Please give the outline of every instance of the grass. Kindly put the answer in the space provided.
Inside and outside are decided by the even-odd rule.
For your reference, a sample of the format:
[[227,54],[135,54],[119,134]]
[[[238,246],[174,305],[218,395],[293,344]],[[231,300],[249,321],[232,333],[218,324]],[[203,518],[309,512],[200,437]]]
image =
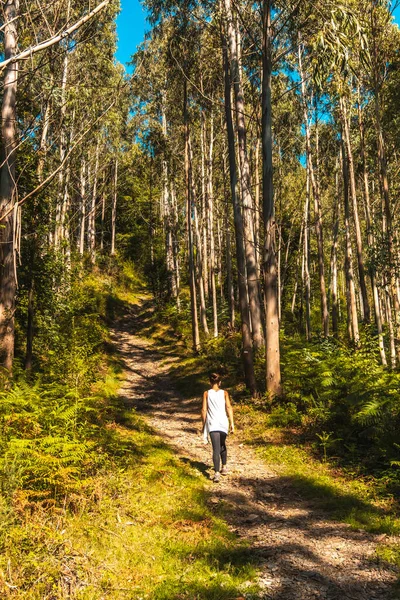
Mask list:
[[[18,434],[22,449],[12,462],[13,481],[5,468],[0,499],[0,597],[21,600],[145,600],[233,600],[244,595],[248,598],[257,596],[256,576],[257,565],[246,544],[230,531],[224,520],[224,507],[210,502],[210,485],[194,467],[177,456],[117,394],[122,375],[120,361],[113,351],[104,328],[104,348],[96,358],[98,373],[77,403],[78,411],[60,410],[69,400],[59,395],[49,397],[47,388],[33,386],[16,390],[1,424],[9,439]],[[146,296],[141,283],[125,268],[118,276],[93,274],[84,281],[91,300],[88,305],[97,306],[104,323],[121,317],[139,301],[146,303]],[[62,454],[47,453],[46,439],[43,427],[56,439],[62,435],[73,440],[81,458],[72,462]],[[29,477],[34,459],[49,466],[44,477],[32,481]],[[26,437],[35,441],[35,451],[26,454],[21,423],[25,426]],[[152,327],[151,309],[147,320],[143,318],[142,327]],[[18,424],[14,415],[14,403],[18,408]],[[55,440],[50,450],[59,452]],[[79,334],[85,335],[86,320]],[[57,477],[51,472],[53,464],[57,469]],[[79,358],[78,366],[86,360]]]
[[304,497],[310,499],[335,519],[345,522],[357,529],[361,528],[372,533],[383,533],[397,536],[400,532],[400,518],[396,515],[397,504],[392,496],[382,494],[376,482],[359,477],[351,477],[331,464],[322,462],[314,457],[312,448],[298,441],[290,431],[268,426],[269,415],[260,413],[252,407],[243,405],[237,409],[237,417],[244,441],[253,446],[260,457],[264,460],[278,473],[289,481],[291,486]]
[[[171,374],[180,392],[186,396],[200,396],[207,383],[207,371],[220,369],[224,374],[224,385],[229,388],[235,402],[235,419],[237,423],[237,434],[241,441],[252,446],[260,457],[279,475],[282,485],[309,501],[317,508],[324,510],[326,517],[349,524],[352,528],[389,536],[400,535],[399,500],[376,478],[361,476],[358,471],[340,469],[331,458],[324,460],[323,435],[319,441],[320,452],[316,452],[316,445],[306,441],[300,430],[294,431],[288,426],[276,427],[274,415],[269,415],[261,401],[255,402],[247,397],[239,375],[241,368],[232,359],[234,352],[220,348],[226,341],[209,342],[200,356],[194,356],[183,343],[179,344],[173,343],[173,330],[168,324],[158,325],[157,318],[153,318],[150,337],[157,342],[161,326],[163,343],[171,348],[171,352],[179,356],[176,366],[172,367]],[[377,546],[377,553],[379,557],[400,567],[400,544],[389,542]],[[227,346],[236,342],[231,339]]]
[[50,511],[41,506],[24,503],[23,495],[16,495],[12,515],[7,505],[0,506],[2,553],[0,564],[0,592],[2,597],[35,600],[51,598],[95,599],[150,598],[155,600],[194,599],[226,600],[238,597],[245,582],[254,578],[256,568],[245,545],[230,532],[219,514],[215,514],[208,501],[208,491],[197,470],[179,460],[173,453],[136,414],[131,411],[124,418],[124,424],[110,423],[113,443],[112,463],[105,471],[83,481],[76,496],[65,497],[65,505]]

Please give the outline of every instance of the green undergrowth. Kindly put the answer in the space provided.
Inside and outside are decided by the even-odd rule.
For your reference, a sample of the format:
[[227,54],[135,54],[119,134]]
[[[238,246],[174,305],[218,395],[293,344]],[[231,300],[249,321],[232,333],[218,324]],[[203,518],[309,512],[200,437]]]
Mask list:
[[106,440],[102,442],[103,467],[91,476],[88,472],[74,490],[66,491],[62,501],[51,509],[44,503],[33,502],[21,489],[13,495],[12,508],[4,503],[0,506],[1,516],[0,535],[2,550],[0,561],[0,589],[2,597],[35,600],[66,598],[81,599],[131,599],[150,598],[155,600],[194,599],[226,600],[237,597],[246,582],[246,594],[256,589],[247,586],[247,582],[255,576],[256,566],[245,545],[232,534],[224,523],[222,509],[209,504],[207,491],[198,471],[178,458],[132,410],[103,425]]
[[149,599],[153,600],[204,599],[226,600],[238,597],[245,588],[247,597],[257,590],[253,584],[257,567],[245,545],[230,532],[224,521],[223,507],[209,502],[209,492],[199,471],[189,463],[179,460],[132,409],[127,400],[118,396],[123,368],[110,343],[109,325],[117,319],[123,318],[139,304],[146,305],[147,295],[140,279],[129,265],[113,261],[70,280],[70,285],[58,293],[53,313],[45,312],[37,319],[34,370],[27,374],[16,367],[13,381],[0,395],[0,597],[33,600]]
[[311,500],[324,509],[334,518],[350,524],[353,528],[359,528],[374,533],[396,535],[400,534],[400,519],[397,513],[396,498],[386,493],[384,486],[380,486],[378,480],[364,478],[355,473],[338,469],[332,461],[324,463],[316,457],[313,448],[299,439],[299,431],[273,427],[270,423],[269,415],[261,413],[251,406],[243,405],[237,408],[237,417],[243,440],[254,448],[259,455],[282,477],[282,484],[290,486],[303,497]]
[[[261,458],[278,473],[288,494],[298,494],[325,511],[327,516],[347,523],[353,528],[396,537],[400,534],[399,504],[400,482],[398,430],[400,426],[400,376],[381,368],[374,351],[374,341],[365,336],[363,349],[357,353],[333,340],[326,341],[315,339],[309,344],[297,338],[282,338],[282,359],[285,397],[272,403],[264,396],[253,401],[246,393],[240,359],[240,337],[238,333],[226,331],[216,340],[205,340],[200,354],[196,356],[190,350],[188,333],[172,319],[174,308],[165,308],[164,323],[163,341],[179,359],[170,371],[181,393],[199,397],[208,384],[208,372],[216,370],[223,374],[223,385],[229,389],[233,397],[238,428],[237,434],[243,442],[252,445]],[[400,566],[400,546],[392,543],[378,547],[378,556]],[[263,356],[257,356],[256,361],[257,376],[261,382],[264,370]],[[184,338],[180,345],[172,342],[177,330]]]

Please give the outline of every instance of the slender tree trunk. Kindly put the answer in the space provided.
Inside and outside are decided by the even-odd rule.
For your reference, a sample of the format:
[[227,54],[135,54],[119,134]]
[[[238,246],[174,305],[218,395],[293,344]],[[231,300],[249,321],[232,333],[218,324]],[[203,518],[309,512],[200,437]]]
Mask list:
[[202,246],[203,264],[203,277],[206,300],[208,299],[209,285],[208,252],[208,194],[206,182],[206,169],[205,165],[206,161],[205,154],[206,156],[206,124],[204,111],[202,110],[200,114],[201,120],[200,138],[201,158],[201,192],[202,196],[201,200],[202,212]]
[[185,178],[186,200],[186,209],[188,240],[189,270],[191,309],[193,350],[197,353],[200,349],[200,341],[197,310],[197,299],[195,273],[193,244],[192,223],[192,167],[190,159],[190,133],[189,120],[187,106],[187,82],[185,78],[184,85],[184,116],[185,138]]
[[[196,197],[196,193],[193,176],[190,177],[190,182],[191,204],[193,215],[197,245],[197,250],[196,254],[197,262],[197,276],[200,300],[200,318],[205,335],[209,335],[209,330],[207,322],[205,296],[202,265],[203,261],[202,248],[202,242],[198,220],[198,214]],[[190,173],[192,176],[193,170],[193,155],[190,136],[190,134],[188,140],[189,162]]]
[[[358,118],[360,141],[361,157],[363,172],[364,201],[367,232],[367,239],[369,248],[374,248],[374,238],[373,234],[370,203],[369,184],[368,174],[366,160],[364,131],[360,98],[360,91],[358,88]],[[384,343],[381,309],[378,287],[376,281],[376,270],[372,260],[370,262],[369,269],[372,291],[376,329],[377,327],[379,349],[382,365],[387,366],[387,361]]]
[[96,258],[96,207],[97,191],[98,177],[99,163],[100,141],[100,137],[97,142],[96,148],[95,161],[95,168],[93,178],[93,184],[91,202],[91,207],[90,212],[88,216],[88,245],[91,261],[94,265]]
[[34,329],[34,280],[32,277],[28,294],[27,328],[26,337],[26,347],[25,364],[25,368],[28,372],[32,369],[33,361],[33,351]]
[[240,79],[239,65],[240,59],[237,46],[235,29],[232,16],[231,0],[224,0],[225,6],[230,54],[230,62],[236,109],[236,116],[240,170],[241,195],[243,210],[244,239],[246,260],[247,280],[253,339],[255,349],[260,348],[263,344],[263,337],[257,264],[254,242],[253,204],[251,192],[250,171],[247,149],[244,97]]
[[[68,75],[69,55],[68,51],[65,50],[61,88],[61,94],[60,103],[61,101],[60,130],[60,163],[62,163],[65,157],[67,150],[67,140],[65,128],[66,104],[66,91]],[[54,245],[57,249],[60,244],[62,236],[62,210],[64,191],[64,184],[65,168],[63,167],[60,171],[58,176],[59,182],[55,216]]]
[[316,179],[312,160],[311,141],[305,85],[304,75],[302,65],[302,55],[301,44],[299,44],[299,68],[301,80],[301,86],[303,109],[304,121],[306,136],[306,146],[307,162],[309,171],[311,186],[313,191],[314,201],[315,225],[315,229],[317,241],[319,274],[321,305],[321,316],[323,333],[326,338],[329,334],[329,318],[325,279],[324,252],[322,218],[320,202],[319,189]]
[[214,213],[213,171],[213,157],[214,135],[214,127],[213,114],[211,111],[210,122],[210,133],[209,150],[207,164],[207,188],[208,210],[209,223],[210,245],[210,274],[213,317],[213,338],[218,337],[218,323],[217,300],[216,277],[215,278],[216,265],[215,248]]
[[[42,183],[43,179],[43,172],[48,150],[47,143],[50,125],[50,118],[52,106],[52,98],[50,94],[48,98],[47,98],[44,112],[41,136],[39,148],[39,155],[37,171],[38,179],[39,183]],[[50,89],[53,89],[53,75],[51,72],[50,77]]]
[[339,180],[339,165],[337,160],[335,178],[336,182],[335,199],[333,226],[331,258],[331,300],[332,322],[332,328],[334,336],[338,337],[339,327],[338,300],[338,263],[337,256],[338,244],[340,209],[341,211],[340,203]]
[[113,199],[112,205],[111,226],[111,248],[110,252],[111,256],[115,255],[116,226],[117,206],[118,179],[118,158],[115,159],[114,174]]
[[223,40],[223,56],[225,88],[225,114],[227,131],[229,164],[230,182],[234,216],[238,278],[239,303],[241,319],[242,345],[243,343],[242,355],[245,374],[246,384],[254,397],[257,393],[257,388],[254,370],[253,355],[253,348],[250,327],[249,312],[246,281],[246,266],[243,242],[243,224],[238,192],[235,144],[235,136],[232,116],[231,95],[231,84],[229,71],[228,56],[225,40]]
[[345,253],[345,270],[347,283],[348,297],[348,312],[350,324],[349,331],[351,328],[351,337],[356,348],[360,345],[356,299],[354,276],[352,262],[352,251],[351,244],[350,221],[349,196],[349,185],[348,162],[344,146],[344,142],[342,138],[343,181],[344,185],[344,207],[345,229],[346,248]]
[[105,192],[103,190],[101,197],[101,235],[100,248],[102,252],[104,249],[104,234],[105,218],[106,198]]
[[[16,287],[16,274],[15,249],[14,245],[15,211],[11,211],[7,217],[2,220],[0,231],[0,360],[2,365],[11,372],[14,358],[14,322]],[[16,151],[16,101],[18,77],[18,62],[11,62],[6,66],[3,87],[3,96],[1,110],[2,119],[1,126],[1,144],[0,157],[1,161],[0,180],[0,217],[9,211],[14,205],[16,201],[16,182],[15,173]],[[17,32],[16,28],[19,9],[19,0],[6,0],[3,4],[4,26],[4,56],[6,60],[15,56],[17,52]]]
[[[166,253],[166,262],[168,286],[168,295],[176,299],[176,290],[174,272],[173,245],[173,235],[172,212],[170,195],[169,174],[166,148],[162,158],[162,211],[164,218],[164,229]],[[162,96],[161,108],[162,128],[165,148],[167,147],[168,132],[167,129],[167,122],[165,108],[165,91],[163,91]]]
[[179,246],[178,235],[179,223],[177,202],[174,181],[171,177],[170,192],[172,212],[172,219],[173,225],[172,229],[173,237],[173,250],[174,272],[174,287],[176,290],[176,306],[179,313],[180,307],[180,267]]
[[261,213],[260,206],[260,145],[259,140],[257,135],[256,139],[255,160],[255,164],[254,168],[255,172],[255,185],[254,210],[255,214],[254,225],[254,242],[256,251],[257,265],[257,273],[258,279],[260,279],[261,273],[260,264],[261,266],[260,247],[260,215]]
[[358,206],[353,155],[350,136],[349,121],[348,121],[346,101],[344,98],[340,98],[342,128],[344,136],[344,140],[347,153],[347,157],[349,172],[350,191],[352,202],[357,254],[358,268],[360,286],[365,322],[370,323],[370,308],[366,283],[362,237],[360,222],[358,211]]
[[85,230],[86,214],[86,162],[84,158],[81,163],[80,184],[80,226],[78,242],[78,248],[80,255],[83,255],[84,251]]
[[[389,188],[389,183],[387,169],[387,163],[386,148],[382,130],[381,117],[380,94],[377,39],[378,41],[376,17],[377,12],[376,3],[372,3],[371,15],[372,47],[372,56],[373,60],[372,71],[374,86],[375,127],[377,143],[379,172],[381,187],[383,209],[382,228],[387,241],[388,264],[387,267],[387,278],[393,305],[393,321],[388,318],[388,322],[393,322],[393,340],[399,339],[399,329],[400,307],[397,292],[397,283],[392,216],[392,211]],[[397,361],[400,361],[400,344],[396,349],[397,357]],[[390,301],[385,303],[389,309],[391,304]]]
[[392,306],[391,307],[392,297],[389,291],[388,287],[386,287],[385,292],[386,307],[389,336],[390,355],[391,361],[391,366],[393,370],[396,369],[397,357],[396,353],[395,334],[393,323]]
[[300,231],[298,249],[296,260],[296,271],[294,288],[291,305],[291,312],[294,316],[295,311],[299,281],[300,261],[303,254],[302,248],[303,246],[304,222],[302,219],[302,221]]
[[280,358],[279,321],[278,309],[277,267],[275,241],[276,227],[274,204],[272,150],[272,114],[271,91],[272,75],[271,0],[263,0],[263,37],[262,60],[262,139],[263,161],[263,209],[264,231],[264,289],[266,332],[266,378],[267,390],[271,396],[278,396],[282,393],[281,384]]
[[223,142],[223,179],[224,189],[225,211],[226,252],[227,287],[227,298],[229,307],[230,321],[230,326],[233,330],[235,326],[235,300],[233,280],[232,267],[231,242],[231,234],[229,214],[229,206],[227,184],[227,159],[226,141],[224,137]]
[[193,208],[195,228],[196,235],[197,249],[197,275],[199,291],[200,303],[200,319],[202,326],[203,330],[208,337],[209,334],[209,330],[207,322],[204,285],[203,277],[202,264],[202,242],[199,225],[198,212],[197,208],[196,203],[193,203]]
[[309,341],[311,337],[311,290],[310,267],[310,202],[311,190],[309,165],[306,166],[306,197],[304,209],[304,278],[305,304],[305,313],[306,339]]

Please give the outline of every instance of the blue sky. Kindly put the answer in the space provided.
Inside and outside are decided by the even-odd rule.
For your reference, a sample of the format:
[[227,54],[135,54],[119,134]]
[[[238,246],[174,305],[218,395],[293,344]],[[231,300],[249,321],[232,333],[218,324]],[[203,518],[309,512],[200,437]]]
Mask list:
[[149,28],[146,22],[146,16],[139,0],[121,0],[122,9],[117,21],[118,43],[118,49],[116,55],[117,59],[123,64],[129,61],[135,51],[137,46],[143,41],[145,31]]
[[[117,28],[119,41],[116,57],[123,64],[129,61],[137,46],[143,40],[145,32],[149,27],[146,21],[146,15],[142,8],[139,0],[121,0],[122,10],[117,20]],[[395,20],[400,25],[400,5],[395,11]]]

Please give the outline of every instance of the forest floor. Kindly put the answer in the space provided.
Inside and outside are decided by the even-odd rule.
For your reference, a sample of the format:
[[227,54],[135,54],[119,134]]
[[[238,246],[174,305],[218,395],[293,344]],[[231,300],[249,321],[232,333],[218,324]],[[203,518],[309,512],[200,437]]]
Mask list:
[[[225,521],[232,532],[246,543],[250,551],[252,564],[256,567],[259,595],[249,594],[249,598],[280,600],[309,600],[317,598],[329,600],[381,600],[400,599],[400,593],[397,586],[398,574],[392,566],[377,557],[375,548],[389,537],[370,533],[333,520],[332,516],[321,510],[317,495],[313,498],[301,496],[289,477],[284,477],[255,453],[244,441],[243,432],[239,430],[228,439],[228,453],[229,475],[218,484],[211,482],[211,447],[203,442],[200,423],[200,397],[182,393],[171,373],[178,371],[181,355],[171,343],[155,343],[148,334],[151,327],[151,316],[143,310],[144,299],[115,321],[112,331],[112,339],[122,360],[125,376],[120,392],[125,405],[136,410],[173,450],[176,457],[199,478],[203,478],[209,510]],[[246,598],[245,585],[241,598]],[[249,590],[254,582],[248,581]]]

